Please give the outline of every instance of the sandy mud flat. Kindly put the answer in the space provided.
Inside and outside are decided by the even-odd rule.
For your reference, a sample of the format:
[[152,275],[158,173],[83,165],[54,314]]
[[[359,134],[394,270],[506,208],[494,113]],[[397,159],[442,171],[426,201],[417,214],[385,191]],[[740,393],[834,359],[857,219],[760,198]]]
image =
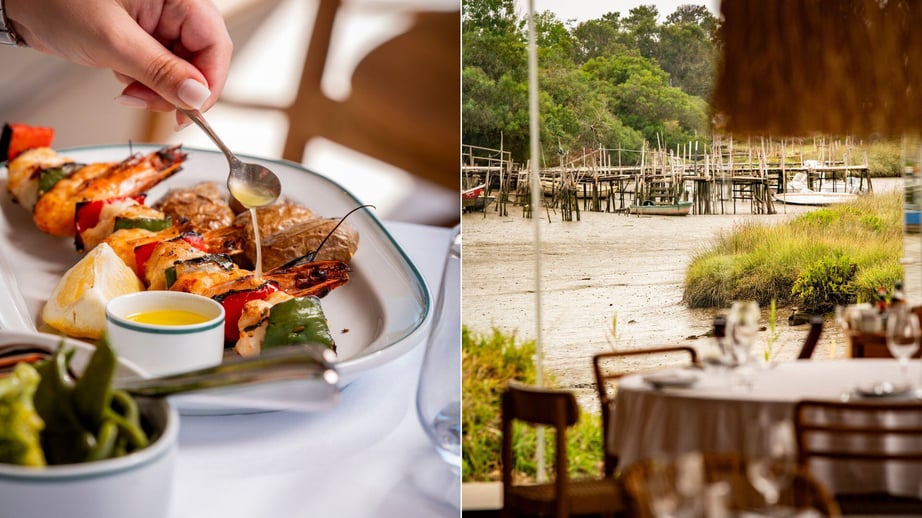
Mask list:
[[[563,386],[577,391],[584,407],[596,409],[591,356],[600,351],[671,344],[690,344],[700,349],[713,344],[709,334],[714,315],[727,309],[690,310],[682,302],[684,274],[693,256],[707,247],[718,234],[747,219],[774,225],[810,208],[778,205],[776,215],[752,215],[747,206],[739,207],[736,215],[641,216],[607,213],[581,212],[581,221],[563,222],[559,213],[543,214],[540,223],[541,249],[541,314],[545,372]],[[499,217],[491,206],[485,213],[463,214],[462,318],[465,325],[475,332],[487,333],[494,327],[507,332],[515,332],[520,340],[536,338],[535,222],[522,216],[522,208],[509,205],[509,216]],[[779,309],[779,337],[774,346],[778,359],[795,359],[809,325],[788,326],[789,309]],[[843,335],[833,320],[828,319],[814,358],[845,357]],[[766,332],[760,333],[756,348],[761,351],[766,346]],[[617,315],[618,337],[611,337],[611,320]],[[767,308],[763,308],[763,324],[767,324]]]

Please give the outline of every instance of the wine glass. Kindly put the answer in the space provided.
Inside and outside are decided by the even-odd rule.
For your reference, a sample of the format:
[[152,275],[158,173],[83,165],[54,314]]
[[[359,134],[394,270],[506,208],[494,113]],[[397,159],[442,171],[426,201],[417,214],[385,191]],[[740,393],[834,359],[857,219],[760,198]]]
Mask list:
[[647,481],[649,490],[651,509],[656,518],[679,518],[700,516],[704,509],[705,479],[704,458],[700,452],[690,452],[679,455],[674,460],[660,459],[654,459],[650,461],[650,468]]
[[771,515],[779,515],[778,509],[781,493],[792,482],[796,469],[797,458],[795,434],[792,423],[788,420],[770,422],[767,426],[754,426],[747,436],[747,450],[746,469],[747,477],[752,485],[764,498]]
[[909,385],[908,367],[909,359],[918,350],[920,343],[920,327],[918,319],[914,313],[908,309],[905,304],[900,304],[893,308],[887,318],[886,340],[888,349],[893,356],[899,360],[903,386]]
[[456,475],[460,475],[461,459],[461,317],[460,312],[461,268],[461,235],[460,224],[453,229],[440,288],[434,310],[434,323],[428,340],[417,392],[417,411],[420,422],[440,456],[446,461]]
[[751,359],[751,354],[758,330],[761,316],[757,301],[735,301],[732,305],[727,318],[727,335],[731,344],[735,361],[739,365],[747,365]]

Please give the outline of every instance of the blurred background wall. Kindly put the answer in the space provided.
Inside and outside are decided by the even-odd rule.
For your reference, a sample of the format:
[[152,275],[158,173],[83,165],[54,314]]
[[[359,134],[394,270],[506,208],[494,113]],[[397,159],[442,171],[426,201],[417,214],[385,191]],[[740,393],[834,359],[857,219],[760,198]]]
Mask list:
[[[236,153],[269,158],[288,158],[339,183],[366,203],[375,204],[380,218],[450,226],[459,219],[458,156],[460,141],[460,4],[459,0],[223,0],[218,2],[236,47],[228,82],[218,104],[206,113],[210,123]],[[172,114],[153,114],[113,103],[122,88],[109,71],[86,68],[31,50],[1,47],[0,58],[0,122],[18,122],[55,128],[55,148],[136,142],[179,143],[189,147],[216,149],[195,125],[175,133]]]

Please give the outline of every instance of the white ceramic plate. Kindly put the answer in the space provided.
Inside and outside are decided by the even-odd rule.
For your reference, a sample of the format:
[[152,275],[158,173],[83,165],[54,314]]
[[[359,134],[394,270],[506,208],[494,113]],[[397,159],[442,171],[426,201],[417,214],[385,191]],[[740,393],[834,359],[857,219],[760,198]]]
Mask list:
[[882,382],[878,381],[861,385],[855,388],[856,395],[866,398],[886,398],[903,396],[909,393],[912,387],[907,383],[900,383]]
[[698,380],[698,374],[687,370],[668,370],[647,374],[643,376],[643,380],[655,388],[683,388],[693,386]]
[[[349,216],[348,222],[359,232],[359,245],[351,264],[350,283],[334,290],[322,299],[322,305],[337,346],[339,372],[345,385],[366,371],[401,356],[422,341],[430,313],[430,292],[421,274],[370,209],[364,209]],[[40,318],[42,306],[63,273],[80,259],[71,240],[53,237],[37,230],[28,212],[12,201],[6,190],[6,168],[0,171],[0,250],[11,267],[31,318],[39,330],[54,332]],[[246,161],[261,163],[271,169],[280,177],[283,195],[306,206],[323,217],[340,217],[362,203],[340,185],[291,162],[246,157]],[[173,187],[190,186],[204,179],[224,183],[228,169],[226,159],[219,152],[183,147],[188,157],[181,171],[148,192],[148,203],[153,203]],[[129,155],[128,145],[113,145],[62,150],[58,152],[80,162],[121,161]],[[233,406],[221,407],[219,397],[209,397],[208,404],[179,403],[183,413],[222,413],[247,410]],[[21,320],[5,294],[0,293],[0,311],[8,314],[0,323]],[[162,147],[158,145],[134,145],[132,150],[137,153],[148,153]]]

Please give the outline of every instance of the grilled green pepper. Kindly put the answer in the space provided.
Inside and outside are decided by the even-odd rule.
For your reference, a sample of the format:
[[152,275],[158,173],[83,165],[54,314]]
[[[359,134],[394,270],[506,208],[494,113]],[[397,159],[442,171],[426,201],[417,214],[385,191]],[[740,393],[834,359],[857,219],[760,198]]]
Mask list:
[[112,382],[117,366],[117,357],[104,337],[98,344],[82,375],[75,381],[69,372],[69,363],[74,351],[66,351],[62,344],[49,360],[41,361],[35,366],[42,378],[33,398],[37,412],[46,424],[41,434],[41,441],[48,464],[63,464],[90,461],[122,455],[146,446],[149,440],[141,424],[139,412],[131,396],[119,390],[112,390]]
[[172,226],[172,221],[170,217],[160,218],[141,217],[133,218],[117,216],[114,223],[114,230],[138,228],[155,232],[167,229]]
[[71,354],[66,353],[62,345],[50,359],[37,363],[36,368],[42,378],[33,398],[35,407],[46,426],[41,435],[43,449],[48,464],[64,464],[81,462],[86,458],[95,442],[94,435],[84,428],[77,414],[73,396],[75,382],[67,370]]
[[42,169],[39,173],[38,196],[39,197],[51,190],[59,181],[70,176],[75,172],[83,168],[85,164],[69,162],[59,166]]
[[318,297],[312,296],[306,296],[292,299],[275,305],[271,308],[263,346],[265,348],[307,343],[321,343],[334,350],[335,345]]

